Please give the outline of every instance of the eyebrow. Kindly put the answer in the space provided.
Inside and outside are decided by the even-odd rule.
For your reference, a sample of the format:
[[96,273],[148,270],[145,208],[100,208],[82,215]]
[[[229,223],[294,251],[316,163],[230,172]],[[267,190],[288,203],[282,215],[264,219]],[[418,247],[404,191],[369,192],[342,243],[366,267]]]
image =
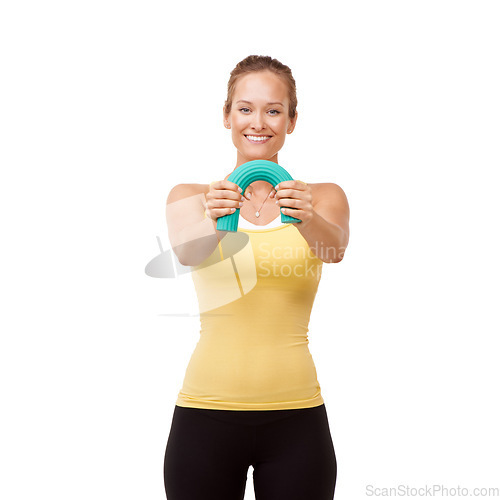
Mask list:
[[[266,104],[271,105],[280,105],[284,107],[284,105],[280,102],[269,102]],[[245,100],[238,100],[237,103],[243,103],[252,104],[252,102]]]

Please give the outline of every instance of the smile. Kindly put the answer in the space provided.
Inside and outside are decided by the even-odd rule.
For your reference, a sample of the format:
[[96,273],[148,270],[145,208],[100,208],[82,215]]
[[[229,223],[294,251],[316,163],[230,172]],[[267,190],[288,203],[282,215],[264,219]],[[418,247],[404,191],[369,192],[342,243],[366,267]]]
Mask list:
[[257,144],[255,143],[263,144],[261,143],[265,143],[272,137],[268,136],[260,135],[261,136],[251,135],[245,135],[246,138],[251,142]]

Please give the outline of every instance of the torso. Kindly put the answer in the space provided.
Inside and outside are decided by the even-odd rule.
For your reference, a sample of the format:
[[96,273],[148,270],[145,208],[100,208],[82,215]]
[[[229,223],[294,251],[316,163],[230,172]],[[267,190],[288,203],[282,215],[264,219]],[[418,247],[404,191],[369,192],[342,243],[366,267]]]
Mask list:
[[[256,225],[267,225],[275,219],[281,214],[279,207],[275,202],[275,198],[271,198],[265,202],[260,212],[260,217],[255,216],[256,207],[252,205],[251,201],[244,201],[243,205],[240,209],[240,216],[247,221]],[[316,184],[307,183],[311,187],[313,200],[312,199],[313,208],[316,203],[319,195],[320,189],[323,183],[314,183]],[[209,191],[209,184],[195,184],[197,193],[202,193],[206,195]]]

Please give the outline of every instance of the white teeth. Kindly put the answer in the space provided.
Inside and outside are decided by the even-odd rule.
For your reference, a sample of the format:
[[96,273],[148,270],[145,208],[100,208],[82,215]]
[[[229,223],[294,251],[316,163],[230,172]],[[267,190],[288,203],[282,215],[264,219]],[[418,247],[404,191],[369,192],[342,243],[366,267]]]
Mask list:
[[264,141],[268,139],[270,137],[266,136],[253,136],[247,135],[246,137],[253,141]]

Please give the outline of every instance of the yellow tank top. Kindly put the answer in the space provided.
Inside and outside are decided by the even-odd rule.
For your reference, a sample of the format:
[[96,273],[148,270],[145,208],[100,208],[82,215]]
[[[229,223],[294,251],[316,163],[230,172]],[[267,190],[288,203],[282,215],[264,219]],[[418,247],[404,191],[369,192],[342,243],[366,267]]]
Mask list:
[[323,262],[313,254],[307,243],[294,224],[282,224],[268,229],[239,229],[234,233],[228,232],[211,255],[205,261],[191,269],[200,309],[200,337],[189,362],[176,404],[184,407],[227,410],[270,410],[308,408],[324,404],[314,362],[308,348],[308,327],[311,311],[321,276]]

